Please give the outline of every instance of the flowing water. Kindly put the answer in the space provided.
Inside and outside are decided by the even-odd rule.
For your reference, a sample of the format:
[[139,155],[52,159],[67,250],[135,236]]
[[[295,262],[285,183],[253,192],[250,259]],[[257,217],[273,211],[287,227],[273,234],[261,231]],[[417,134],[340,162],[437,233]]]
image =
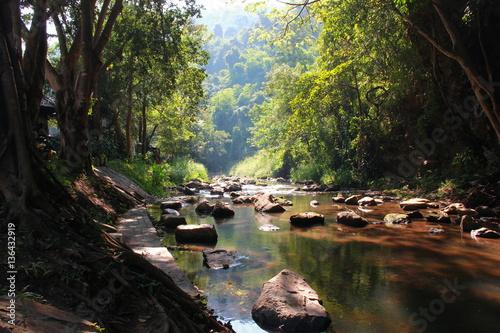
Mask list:
[[[264,190],[292,201],[293,205],[281,214],[268,214],[256,213],[252,205],[233,205],[235,218],[216,220],[211,216],[201,217],[194,212],[195,205],[184,207],[180,214],[186,217],[188,224],[215,223],[219,238],[216,248],[237,251],[240,255],[237,265],[228,269],[212,270],[203,266],[202,247],[193,246],[178,250],[171,250],[178,263],[195,285],[203,291],[209,305],[222,320],[231,322],[237,333],[265,332],[251,319],[251,307],[258,297],[263,283],[285,268],[290,269],[303,276],[320,296],[332,319],[328,332],[500,332],[500,240],[473,240],[468,233],[461,233],[458,225],[440,225],[446,230],[446,234],[432,235],[428,233],[429,228],[438,226],[423,219],[415,219],[408,226],[389,226],[382,223],[373,223],[362,229],[336,224],[336,214],[347,208],[355,211],[372,222],[381,222],[386,213],[402,212],[397,202],[388,202],[378,206],[366,208],[333,204],[331,194],[297,194],[289,187],[276,185],[262,188],[246,187],[245,192]],[[289,223],[290,215],[307,211],[317,212],[325,215],[325,225],[306,229],[292,227]],[[279,226],[281,230],[269,232],[259,230],[259,226],[269,223]],[[166,234],[163,242],[168,246],[177,245],[172,234]],[[310,206],[310,200],[319,200],[320,206]],[[216,200],[207,196],[212,203]]]

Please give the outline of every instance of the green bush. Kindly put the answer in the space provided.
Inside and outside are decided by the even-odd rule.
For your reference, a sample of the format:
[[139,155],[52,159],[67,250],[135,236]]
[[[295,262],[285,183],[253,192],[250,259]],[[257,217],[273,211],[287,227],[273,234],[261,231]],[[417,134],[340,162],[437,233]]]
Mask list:
[[278,173],[282,166],[282,161],[271,153],[264,150],[259,150],[255,155],[247,157],[242,161],[233,166],[230,170],[230,174],[245,177],[274,177]]
[[130,179],[138,184],[142,188],[149,193],[161,196],[165,194],[165,188],[189,181],[190,179],[197,178],[203,180],[208,180],[208,172],[204,165],[188,158],[182,157],[175,158],[166,163],[159,164],[147,161],[141,158],[136,158],[131,161],[123,160],[116,160],[108,161],[108,166],[123,174]]
[[293,181],[300,181],[313,180],[317,182],[321,181],[322,172],[320,166],[313,162],[309,163],[303,163],[296,167],[291,170],[291,174],[290,176]]

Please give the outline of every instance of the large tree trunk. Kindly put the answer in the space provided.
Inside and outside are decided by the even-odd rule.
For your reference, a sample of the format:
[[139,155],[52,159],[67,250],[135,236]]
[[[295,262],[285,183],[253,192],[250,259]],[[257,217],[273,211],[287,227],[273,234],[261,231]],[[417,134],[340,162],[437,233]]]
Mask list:
[[111,35],[112,28],[122,9],[122,0],[116,0],[108,14],[109,1],[104,1],[96,24],[94,17],[96,0],[82,0],[80,20],[72,45],[68,48],[67,35],[61,22],[56,14],[52,16],[57,30],[61,56],[61,66],[60,73],[48,62],[46,74],[52,87],[56,92],[57,118],[61,133],[61,158],[67,161],[68,165],[73,173],[80,173],[84,171],[92,173],[92,168],[89,150],[89,130],[88,117],[96,81],[102,66],[100,58]]
[[26,72],[21,65],[21,44],[14,37],[20,30],[19,11],[19,1],[14,0],[0,2],[0,173],[0,191],[8,206],[8,220],[23,222],[23,227],[43,231],[42,218],[54,213],[53,209],[40,188],[52,182],[40,171],[36,159],[33,131],[31,121],[35,106],[39,101],[43,80],[36,76],[43,75],[43,71],[38,67],[44,64],[40,61],[46,49],[44,42],[46,34],[45,21],[43,17],[44,6],[39,4],[35,9],[34,19],[26,45],[31,45],[25,56]]

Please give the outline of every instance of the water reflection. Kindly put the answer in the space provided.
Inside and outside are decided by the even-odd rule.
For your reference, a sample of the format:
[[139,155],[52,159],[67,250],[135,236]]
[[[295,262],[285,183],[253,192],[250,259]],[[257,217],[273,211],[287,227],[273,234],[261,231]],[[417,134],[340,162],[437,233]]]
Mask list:
[[[223,320],[231,320],[237,332],[263,332],[251,319],[251,307],[260,294],[262,284],[283,269],[290,269],[304,276],[321,297],[332,318],[332,324],[327,332],[495,332],[500,324],[500,240],[473,241],[468,234],[461,234],[457,225],[441,225],[447,232],[441,235],[430,235],[427,230],[438,225],[417,219],[407,226],[392,228],[382,224],[372,224],[361,230],[337,224],[335,220],[338,212],[347,208],[343,205],[332,204],[331,195],[291,195],[291,189],[281,186],[264,188],[250,187],[252,193],[263,190],[292,201],[294,205],[281,214],[263,214],[255,212],[252,205],[234,206],[235,218],[215,221],[211,216],[200,217],[194,211],[194,206],[183,208],[181,213],[189,223],[215,223],[219,237],[216,247],[239,252],[243,257],[241,265],[224,270],[211,270],[203,266],[202,248],[190,247],[190,251],[172,250],[173,254],[190,279],[204,292],[209,304]],[[325,215],[325,225],[307,229],[291,228],[288,221],[291,214],[314,211]],[[397,203],[387,203],[364,210],[354,206],[348,207],[372,222],[380,222],[387,213],[401,212]],[[264,224],[279,226],[280,230],[269,232],[258,230]],[[175,239],[167,234],[164,240],[166,245],[175,245]],[[311,207],[310,200],[319,200],[320,206]]]

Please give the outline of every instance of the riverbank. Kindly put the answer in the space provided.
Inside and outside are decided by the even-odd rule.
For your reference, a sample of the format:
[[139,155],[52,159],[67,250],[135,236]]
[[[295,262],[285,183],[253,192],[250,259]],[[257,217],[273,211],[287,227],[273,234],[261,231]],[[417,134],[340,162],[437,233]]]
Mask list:
[[[0,327],[8,332],[135,332],[232,332],[231,328],[224,325],[213,316],[202,300],[186,293],[163,271],[148,261],[144,256],[133,251],[131,247],[119,241],[117,218],[136,206],[143,207],[146,202],[151,202],[155,199],[124,177],[109,177],[114,171],[98,168],[93,176],[81,176],[69,182],[65,190],[69,192],[73,201],[72,206],[60,206],[60,215],[49,217],[51,229],[46,229],[45,234],[34,237],[26,230],[16,230],[16,270],[15,291],[11,296],[4,287],[1,292],[6,295],[0,301]],[[2,271],[0,277],[6,282],[6,272]],[[7,308],[13,301],[16,305],[14,310]]]

